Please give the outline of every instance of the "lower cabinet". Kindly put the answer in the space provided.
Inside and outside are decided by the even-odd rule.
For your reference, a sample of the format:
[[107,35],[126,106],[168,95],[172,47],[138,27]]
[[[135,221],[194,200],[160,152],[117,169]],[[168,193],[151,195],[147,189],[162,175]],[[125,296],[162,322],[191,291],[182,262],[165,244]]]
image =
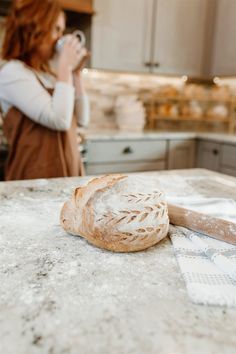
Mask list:
[[200,140],[198,141],[197,162],[197,167],[204,168],[215,171],[227,174],[228,175],[236,176],[236,145],[225,143],[212,142]]
[[175,140],[148,140],[138,139],[136,140],[88,140],[86,148],[87,152],[86,161],[86,174],[91,175],[109,173],[122,173],[148,171],[154,171],[168,169],[183,169],[195,167],[195,160],[196,144],[195,139]]
[[88,140],[87,143],[86,172],[88,175],[93,174],[132,172],[151,171],[166,169],[167,153],[167,142],[164,140],[143,140]]
[[170,169],[182,169],[193,168],[195,167],[195,163],[196,145],[195,139],[190,139],[186,140],[170,140],[168,146],[168,157],[167,168]]
[[236,178],[236,145],[224,144],[222,144],[221,149],[221,155],[220,172],[230,175],[235,176]]
[[[169,169],[174,169],[203,168],[222,173],[236,177],[236,144],[210,141],[201,139],[165,139],[161,140],[149,139],[105,139],[87,139],[83,150],[86,173],[89,175],[112,173],[125,173],[134,172],[155,171]],[[7,150],[0,149],[0,180],[4,180],[4,166],[7,156]]]
[[201,168],[205,168],[214,171],[219,171],[220,169],[220,162],[221,148],[221,144],[219,143],[200,140],[198,141],[197,154],[197,167]]

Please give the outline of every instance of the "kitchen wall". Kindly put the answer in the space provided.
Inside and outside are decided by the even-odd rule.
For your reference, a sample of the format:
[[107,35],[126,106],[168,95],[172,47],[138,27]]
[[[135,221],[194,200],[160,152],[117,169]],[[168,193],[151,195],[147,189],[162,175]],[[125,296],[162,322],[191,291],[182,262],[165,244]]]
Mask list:
[[[236,90],[236,80],[232,79],[216,79],[217,84],[213,85],[193,84],[186,83],[187,77],[161,76],[149,74],[133,74],[112,72],[89,69],[83,69],[83,77],[87,91],[89,95],[91,104],[91,120],[89,130],[94,131],[116,129],[120,126],[119,122],[118,115],[123,105],[123,114],[128,118],[124,129],[133,131],[142,130],[140,122],[142,110],[137,108],[137,102],[141,102],[145,112],[145,129],[178,131],[183,130],[190,131],[233,132],[232,128],[235,124]],[[133,121],[133,112],[135,112],[137,119]],[[123,129],[121,125],[119,129]]]
[[99,70],[85,69],[83,71],[83,78],[91,103],[91,111],[90,130],[94,131],[103,130],[117,129],[117,126],[115,110],[116,103],[119,98],[124,96],[128,97],[132,96],[134,98],[139,99],[142,92],[147,91],[147,93],[161,85],[170,84],[176,87],[182,87],[184,82],[182,78],[174,77],[169,78],[167,77],[160,77],[153,75],[145,75],[109,72]]

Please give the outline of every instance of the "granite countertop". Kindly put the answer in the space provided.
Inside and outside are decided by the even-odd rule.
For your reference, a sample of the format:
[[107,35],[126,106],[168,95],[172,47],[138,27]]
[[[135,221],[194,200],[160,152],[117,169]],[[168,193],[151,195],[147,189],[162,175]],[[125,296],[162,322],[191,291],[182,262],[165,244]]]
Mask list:
[[[234,354],[236,346],[236,308],[196,305],[190,301],[168,237],[155,246],[145,251],[131,254],[116,254],[96,248],[81,238],[69,235],[59,226],[59,214],[62,204],[70,195],[73,188],[85,183],[88,177],[44,180],[5,182],[0,182],[0,274],[1,280],[0,303],[0,352],[6,354],[32,354],[36,353],[59,354],[153,354]],[[165,191],[178,196],[185,196],[190,193],[207,197],[220,197],[236,199],[236,178],[204,170],[194,169],[179,171],[165,171],[152,173]]]
[[197,137],[197,134],[193,132],[149,132],[145,131],[141,132],[125,132],[117,130],[111,131],[107,130],[109,131],[96,131],[98,132],[89,131],[85,132],[85,139],[88,140],[120,140],[124,139],[133,140],[140,139],[147,140],[178,139],[184,139],[193,138],[193,139]]
[[[236,144],[236,135],[231,134],[219,133],[207,133],[185,132],[153,132],[144,131],[142,132],[124,132],[117,130],[108,130],[94,131],[87,130],[83,131],[84,141],[100,141],[113,140],[113,141],[122,140],[169,140],[200,139],[222,143]],[[0,132],[0,151],[7,151],[6,143],[3,139],[1,131]]]
[[98,132],[89,131],[85,132],[85,139],[88,140],[134,140],[138,139],[145,140],[156,140],[161,139],[159,140],[168,139],[172,140],[187,139],[200,139],[218,142],[221,143],[229,143],[236,144],[236,135],[231,134],[209,133],[184,132],[164,132],[166,131],[160,132],[135,132],[123,132],[116,130],[112,131],[96,131]]

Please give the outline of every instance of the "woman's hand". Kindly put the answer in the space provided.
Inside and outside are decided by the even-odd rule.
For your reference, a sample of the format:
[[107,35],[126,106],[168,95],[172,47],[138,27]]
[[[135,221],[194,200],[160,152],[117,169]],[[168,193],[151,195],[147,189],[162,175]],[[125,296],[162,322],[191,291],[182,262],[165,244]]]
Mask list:
[[81,70],[83,69],[84,65],[88,59],[89,59],[91,54],[88,51],[85,47],[81,47],[80,52],[80,58],[76,67],[74,70],[74,73],[77,75],[79,75]]
[[72,35],[67,35],[64,43],[59,55],[58,59],[58,63],[57,76],[59,81],[63,81],[72,84],[72,71],[76,68],[86,55],[87,52],[85,48],[82,48],[80,43],[78,39],[74,36]]

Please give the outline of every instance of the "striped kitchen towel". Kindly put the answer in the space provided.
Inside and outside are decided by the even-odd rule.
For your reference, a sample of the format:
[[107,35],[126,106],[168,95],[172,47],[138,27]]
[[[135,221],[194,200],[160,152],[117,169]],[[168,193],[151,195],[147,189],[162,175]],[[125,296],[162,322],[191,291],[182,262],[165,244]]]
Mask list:
[[[236,281],[228,273],[224,271],[213,261],[215,259],[210,255],[224,256],[223,258],[227,260],[236,268],[236,246],[214,239],[204,235],[193,232],[189,230],[171,225],[169,233],[174,249],[180,269],[186,284],[188,294],[194,303],[212,305],[219,305],[223,306],[236,307]],[[202,247],[197,246],[192,240],[190,236],[194,234],[207,244],[209,253],[203,251]]]

